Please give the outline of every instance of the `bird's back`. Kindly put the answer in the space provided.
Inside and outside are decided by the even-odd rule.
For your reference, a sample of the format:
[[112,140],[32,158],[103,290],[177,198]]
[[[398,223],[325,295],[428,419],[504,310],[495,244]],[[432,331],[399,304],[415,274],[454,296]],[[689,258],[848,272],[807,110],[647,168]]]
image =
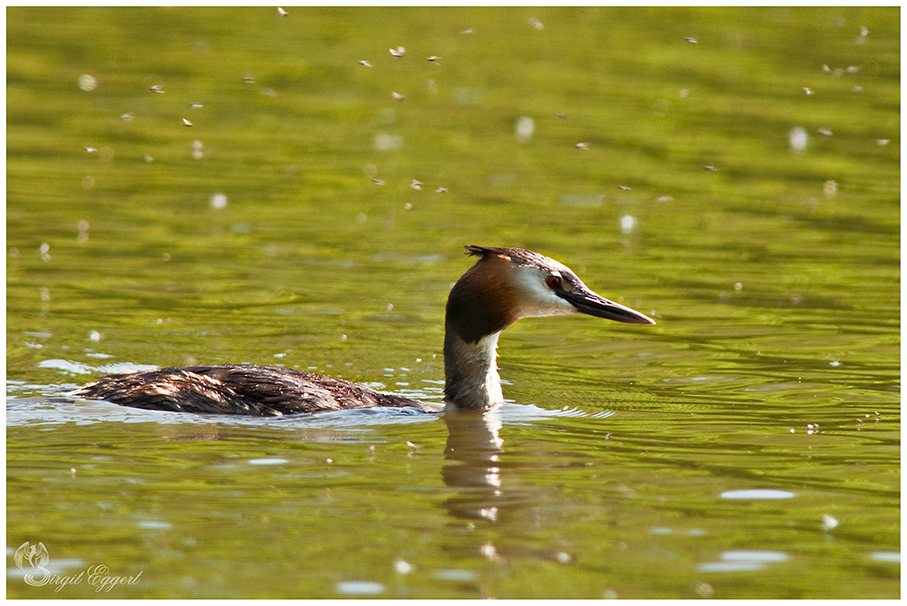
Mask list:
[[76,391],[73,395],[88,399],[98,399],[136,408],[195,413],[271,416],[330,411],[353,408],[388,407],[412,407],[431,412],[439,410],[431,405],[398,396],[382,393],[349,381],[286,368],[251,365],[214,365],[210,366],[177,367],[144,372],[118,374],[105,377]]

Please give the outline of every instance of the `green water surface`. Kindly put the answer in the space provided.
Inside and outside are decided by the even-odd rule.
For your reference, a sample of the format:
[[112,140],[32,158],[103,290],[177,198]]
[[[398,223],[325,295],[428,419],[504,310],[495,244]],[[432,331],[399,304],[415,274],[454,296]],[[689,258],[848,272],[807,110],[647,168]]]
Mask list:
[[[7,594],[15,598],[95,598],[102,578],[121,579],[105,597],[448,598],[897,598],[900,593],[900,299],[900,16],[898,8],[391,8],[266,8],[7,8]],[[64,391],[111,371],[196,363],[275,364],[332,374],[427,401],[440,402],[444,302],[451,285],[470,264],[462,246],[524,246],[568,263],[595,291],[655,317],[657,326],[627,326],[585,316],[521,321],[502,335],[500,367],[509,404],[489,417],[447,417],[378,411],[266,420],[156,413],[63,398]],[[13,556],[24,543],[44,545],[48,560],[38,568]]]

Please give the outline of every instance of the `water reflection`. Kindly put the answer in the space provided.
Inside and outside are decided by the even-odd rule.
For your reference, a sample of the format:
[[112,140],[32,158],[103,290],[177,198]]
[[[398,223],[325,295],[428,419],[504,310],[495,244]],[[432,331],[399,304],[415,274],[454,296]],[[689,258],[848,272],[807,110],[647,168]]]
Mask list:
[[482,519],[494,522],[498,519],[499,510],[503,497],[501,471],[498,465],[499,457],[503,452],[503,441],[499,435],[502,424],[500,409],[486,412],[473,411],[447,412],[444,417],[449,433],[445,450],[445,458],[448,462],[442,466],[442,476],[447,486],[461,488],[460,494],[444,501],[449,513],[455,517],[473,520]]

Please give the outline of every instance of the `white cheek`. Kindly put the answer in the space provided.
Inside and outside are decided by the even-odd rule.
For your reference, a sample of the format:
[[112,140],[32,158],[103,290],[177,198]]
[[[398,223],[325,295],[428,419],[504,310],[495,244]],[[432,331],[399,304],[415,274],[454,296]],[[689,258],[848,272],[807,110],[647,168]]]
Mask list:
[[559,315],[569,315],[579,313],[572,305],[552,292],[543,282],[548,273],[522,266],[516,274],[518,284],[523,293],[520,303],[520,317],[541,317]]

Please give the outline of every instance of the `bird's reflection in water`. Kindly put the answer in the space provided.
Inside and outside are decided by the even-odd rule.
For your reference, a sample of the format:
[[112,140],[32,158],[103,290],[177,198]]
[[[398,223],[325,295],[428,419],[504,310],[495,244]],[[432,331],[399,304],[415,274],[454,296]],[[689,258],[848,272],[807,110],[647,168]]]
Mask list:
[[497,521],[505,496],[498,459],[503,452],[503,441],[499,434],[502,424],[500,411],[490,411],[448,411],[444,416],[449,432],[445,454],[447,461],[442,468],[442,476],[447,487],[460,489],[457,495],[448,499],[445,504],[450,514],[454,517],[473,520]]

